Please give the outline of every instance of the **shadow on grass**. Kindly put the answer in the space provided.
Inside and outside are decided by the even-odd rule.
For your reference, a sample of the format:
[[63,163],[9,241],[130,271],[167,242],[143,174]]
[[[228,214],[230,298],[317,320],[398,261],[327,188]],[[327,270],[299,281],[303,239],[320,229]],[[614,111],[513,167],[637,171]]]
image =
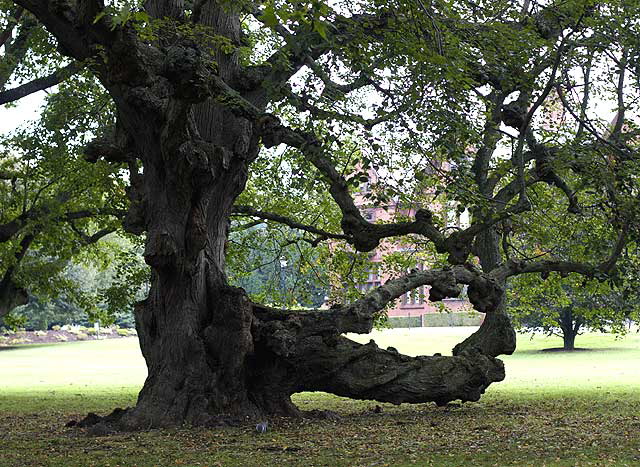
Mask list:
[[618,352],[622,353],[629,352],[637,352],[637,349],[613,347],[607,348],[576,348],[572,350],[566,350],[560,347],[555,348],[533,349],[521,350],[517,350],[515,354],[518,355],[533,355],[553,353],[565,353],[569,354],[587,352],[595,352],[599,353],[612,352]]
[[55,342],[53,343],[29,343],[8,345],[4,345],[0,346],[0,351],[11,350],[22,350],[38,348],[44,348],[48,347],[57,346],[61,344],[69,344],[66,342]]

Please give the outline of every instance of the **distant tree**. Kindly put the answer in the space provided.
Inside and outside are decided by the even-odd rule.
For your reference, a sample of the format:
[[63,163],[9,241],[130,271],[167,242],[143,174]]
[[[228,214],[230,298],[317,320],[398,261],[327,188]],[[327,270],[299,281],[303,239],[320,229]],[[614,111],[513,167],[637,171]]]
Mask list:
[[38,297],[33,305],[58,300],[59,295],[76,296],[74,284],[64,277],[64,271],[71,257],[81,255],[99,257],[100,253],[96,243],[119,227],[118,217],[124,212],[124,186],[116,168],[104,163],[91,164],[84,159],[83,152],[91,132],[113,119],[109,98],[91,76],[80,74],[81,65],[56,58],[43,59],[56,49],[40,24],[20,6],[3,10],[0,18],[4,24],[0,36],[0,104],[9,105],[32,93],[57,86],[43,101],[40,118],[10,133],[0,136],[0,319],[18,306],[27,303],[29,296]]
[[572,274],[564,279],[555,274],[544,281],[538,276],[522,276],[514,279],[509,290],[509,311],[517,328],[528,331],[560,336],[563,340],[563,350],[575,350],[575,338],[586,330],[623,334],[627,332],[630,321],[639,319],[640,303],[638,299],[637,287],[620,290],[610,284],[596,281],[586,281],[584,277]]

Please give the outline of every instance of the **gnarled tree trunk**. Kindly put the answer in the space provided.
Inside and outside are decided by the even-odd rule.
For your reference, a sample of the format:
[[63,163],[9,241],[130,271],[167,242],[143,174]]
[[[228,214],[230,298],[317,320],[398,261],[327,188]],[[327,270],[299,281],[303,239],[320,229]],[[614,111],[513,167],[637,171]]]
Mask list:
[[[516,347],[516,334],[506,309],[506,281],[496,278],[496,284],[499,295],[496,306],[491,313],[487,313],[483,322],[477,331],[454,348],[454,356],[465,350],[474,348],[481,351],[487,355],[496,356],[503,354],[512,354]],[[474,249],[475,254],[479,257],[482,268],[485,273],[490,273],[498,268],[501,263],[501,256],[499,248],[499,237],[495,230],[491,228],[477,236]],[[469,294],[472,301],[479,300],[474,295],[482,295],[486,291],[469,289]]]

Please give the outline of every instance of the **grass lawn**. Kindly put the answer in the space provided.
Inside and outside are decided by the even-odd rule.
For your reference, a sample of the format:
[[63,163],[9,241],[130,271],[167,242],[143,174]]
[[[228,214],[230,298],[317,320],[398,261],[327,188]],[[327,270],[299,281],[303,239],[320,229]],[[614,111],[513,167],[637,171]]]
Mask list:
[[[0,349],[0,466],[312,466],[378,466],[433,465],[437,466],[506,465],[529,466],[640,465],[640,335],[634,333],[622,339],[594,333],[577,338],[577,346],[590,349],[569,353],[541,350],[562,345],[560,339],[520,336],[518,352],[506,358],[507,381],[491,386],[481,402],[439,408],[432,404],[394,406],[367,401],[353,401],[321,393],[301,393],[294,398],[303,409],[331,409],[343,415],[340,420],[271,420],[269,432],[257,435],[252,425],[220,429],[178,429],[116,434],[93,438],[81,430],[64,428],[65,422],[91,411],[101,413],[132,404],[147,372],[135,338],[105,340]],[[356,338],[364,342],[373,337],[380,347],[392,346],[409,355],[447,353],[470,328],[430,328],[379,332]],[[380,404],[383,413],[373,411]]]

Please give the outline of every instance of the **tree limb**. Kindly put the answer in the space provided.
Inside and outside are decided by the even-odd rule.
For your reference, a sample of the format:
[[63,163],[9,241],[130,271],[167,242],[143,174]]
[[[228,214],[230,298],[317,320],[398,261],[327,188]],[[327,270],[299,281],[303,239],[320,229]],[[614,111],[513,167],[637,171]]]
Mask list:
[[326,239],[336,239],[349,240],[349,237],[345,235],[332,233],[315,227],[297,222],[290,218],[274,213],[257,210],[249,206],[241,205],[235,205],[232,210],[232,213],[246,215],[276,222],[286,225],[294,229],[302,230],[317,235]]
[[14,88],[0,92],[0,105],[15,101],[39,91],[47,89],[58,84],[82,69],[82,66],[76,62],[74,62],[66,66],[57,70],[46,77],[38,78]]

